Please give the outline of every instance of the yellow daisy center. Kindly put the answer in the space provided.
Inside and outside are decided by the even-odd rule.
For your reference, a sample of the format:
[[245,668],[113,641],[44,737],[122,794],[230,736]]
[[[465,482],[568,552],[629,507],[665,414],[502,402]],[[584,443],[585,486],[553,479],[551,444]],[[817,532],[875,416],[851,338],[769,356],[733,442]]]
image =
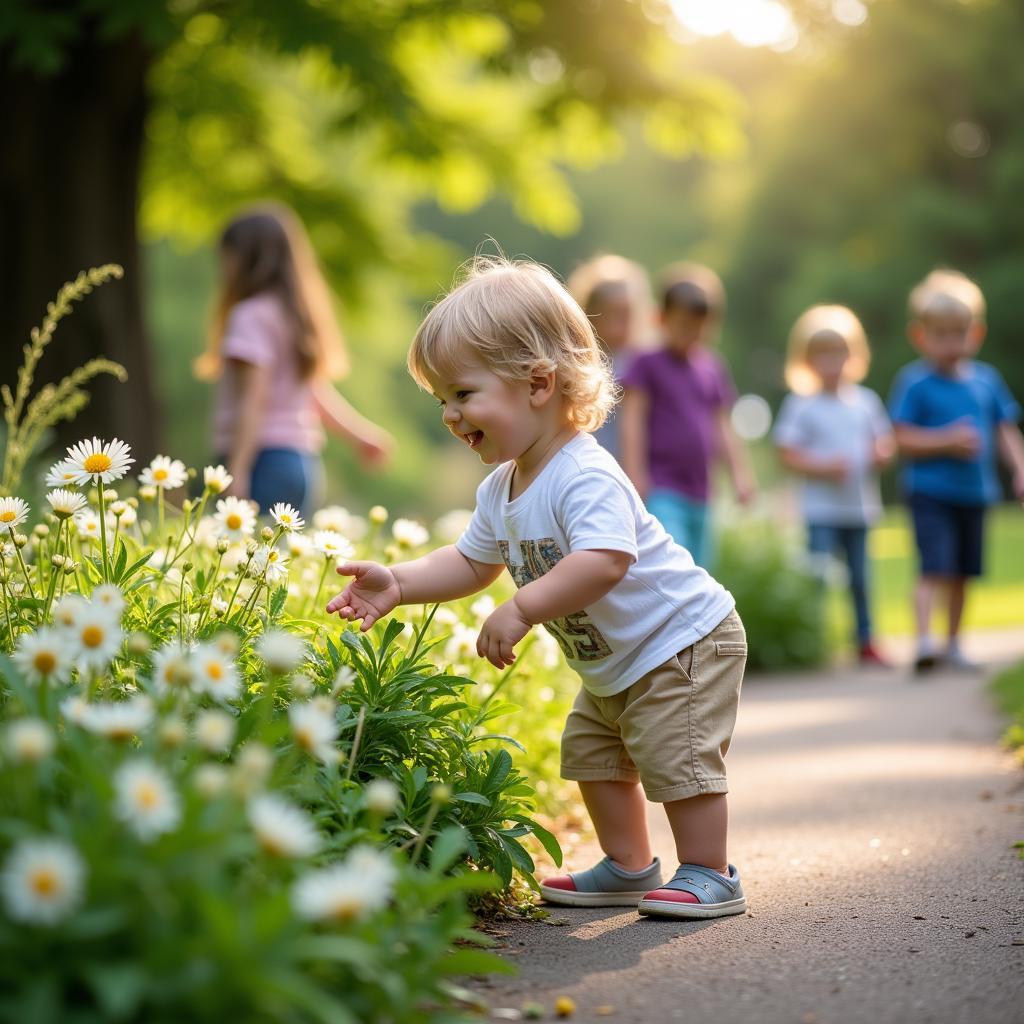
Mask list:
[[104,639],[104,631],[100,627],[92,625],[84,628],[81,635],[81,640],[84,646],[91,648],[95,648],[100,646]]
[[0,513],[0,522],[7,523],[12,522],[18,517],[15,511],[8,510]]
[[229,529],[236,530],[240,528],[242,524],[242,517],[237,513],[231,513],[226,518],[226,524]]
[[207,673],[210,678],[214,680],[219,680],[223,678],[223,668],[218,662],[210,662],[207,667]]
[[350,921],[356,918],[363,907],[363,903],[360,899],[351,897],[347,898],[336,898],[331,910],[330,917],[336,921],[341,922],[345,922]]
[[162,469],[157,469],[153,472],[153,476],[154,480],[161,481],[168,479],[169,474],[167,470],[160,468]]
[[160,795],[156,787],[149,783],[141,783],[138,787],[136,793],[136,797],[139,807],[145,810],[152,810],[158,806],[160,802]]
[[43,650],[36,653],[33,659],[33,667],[41,674],[46,675],[52,672],[56,668],[57,660],[54,654],[50,651]]
[[59,879],[56,873],[49,867],[38,867],[31,873],[29,880],[29,887],[36,896],[47,898],[55,896],[59,889]]
[[289,514],[285,513],[281,513],[279,517],[281,522],[284,524],[289,524],[292,522],[292,518]]
[[106,454],[101,452],[91,455],[84,460],[83,467],[88,474],[99,474],[105,472],[111,468],[112,464],[111,458]]

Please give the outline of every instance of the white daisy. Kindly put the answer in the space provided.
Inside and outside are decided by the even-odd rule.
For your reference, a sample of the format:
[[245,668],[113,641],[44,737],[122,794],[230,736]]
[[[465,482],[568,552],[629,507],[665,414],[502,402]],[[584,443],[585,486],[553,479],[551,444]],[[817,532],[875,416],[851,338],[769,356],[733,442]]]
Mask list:
[[88,713],[88,703],[81,696],[73,695],[65,698],[60,705],[60,710],[65,719],[70,723],[75,725],[82,726]]
[[158,727],[157,734],[161,746],[169,750],[178,749],[187,741],[188,733],[185,721],[180,716],[173,715],[163,718]]
[[322,705],[315,702],[297,703],[290,704],[288,711],[293,738],[298,746],[312,756],[326,763],[336,760],[337,752],[335,745],[339,732],[335,712],[326,712]]
[[4,733],[4,747],[9,757],[17,763],[38,763],[51,755],[55,748],[56,740],[54,732],[45,721],[35,718],[20,718],[9,723]]
[[256,645],[256,652],[263,660],[272,672],[284,674],[296,669],[306,655],[306,646],[303,640],[299,637],[281,630],[269,630],[261,636]]
[[443,606],[439,606],[435,611],[433,618],[433,623],[440,626],[451,627],[460,621],[458,615],[450,608]]
[[355,686],[356,674],[350,666],[346,665],[342,665],[337,671],[332,688],[332,695],[336,697],[341,692],[351,689]]
[[296,559],[301,558],[309,553],[313,548],[313,542],[304,534],[293,532],[284,534],[283,543],[291,558]]
[[70,678],[73,663],[67,639],[59,629],[44,626],[31,633],[26,633],[19,638],[18,647],[12,655],[12,659],[21,671],[27,682],[38,684],[45,680],[50,683],[61,683]]
[[78,665],[79,669],[86,668],[98,671],[105,669],[120,649],[123,641],[123,632],[115,617],[110,610],[100,605],[88,604],[81,612],[73,628],[67,633],[72,649],[72,656]]
[[218,464],[217,466],[205,466],[203,471],[204,487],[215,495],[224,492],[233,482],[233,476],[227,472],[226,468],[222,465]]
[[356,849],[345,862],[310,872],[298,880],[292,889],[292,905],[298,916],[308,920],[351,921],[385,905],[391,898],[395,875],[393,866],[379,852]]
[[93,603],[106,609],[111,616],[119,620],[125,607],[125,601],[122,591],[114,583],[96,585],[90,596]]
[[365,787],[364,794],[367,808],[376,814],[383,816],[390,815],[398,806],[399,791],[394,782],[388,779],[378,778],[370,781]]
[[207,763],[198,767],[191,778],[195,788],[205,799],[212,799],[220,795],[226,790],[229,780],[229,774],[223,766],[218,764]]
[[97,512],[91,509],[85,509],[74,516],[74,522],[76,530],[80,538],[98,541],[101,537],[101,531],[100,518]]
[[64,840],[53,838],[23,839],[11,851],[6,859],[0,879],[0,886],[9,916],[22,923],[53,926],[73,912],[82,900],[86,870],[85,863],[75,848]]
[[220,524],[213,516],[203,516],[194,526],[194,542],[197,546],[208,549],[215,549],[218,541]]
[[196,647],[191,656],[195,674],[195,687],[199,692],[207,694],[220,703],[227,703],[236,699],[241,691],[241,681],[232,655],[226,652],[216,643],[203,643]]
[[469,627],[460,622],[455,624],[450,637],[446,644],[444,653],[446,661],[453,662],[461,662],[476,657],[476,650],[477,630]]
[[133,506],[123,501],[115,501],[108,507],[107,518],[108,527],[118,527],[124,529],[132,527],[137,521],[137,512]]
[[263,788],[269,779],[275,763],[274,752],[268,747],[258,742],[250,741],[235,755],[234,780],[235,789],[243,796],[249,796]]
[[496,605],[494,598],[490,594],[485,594],[472,603],[470,607],[470,611],[479,623],[488,618],[495,609]]
[[343,535],[331,530],[318,530],[314,536],[313,543],[316,551],[328,558],[345,559],[351,558],[354,553],[354,547]]
[[269,583],[276,583],[288,577],[288,562],[277,548],[271,548],[265,545],[257,549],[253,557],[250,568],[251,572],[256,576],[264,575]]
[[47,493],[47,500],[51,506],[54,515],[61,519],[68,519],[86,507],[87,501],[85,496],[77,492],[62,488],[58,488]]
[[444,514],[434,522],[433,532],[438,539],[445,543],[454,543],[462,534],[468,526],[472,515],[471,511],[463,509],[455,509]]
[[45,486],[61,488],[73,485],[78,474],[73,463],[66,458],[53,464],[50,468],[45,479]]
[[278,526],[288,531],[300,530],[304,527],[305,523],[298,510],[288,503],[280,502],[274,504],[270,510],[271,517]]
[[376,525],[381,525],[386,522],[389,516],[388,510],[384,506],[376,505],[369,510],[368,515],[370,522]]
[[97,437],[90,440],[84,440],[67,449],[68,460],[75,473],[74,482],[81,485],[95,482],[97,477],[104,485],[121,478],[127,473],[129,467],[135,460],[129,456],[130,446],[116,438],[104,445]]
[[29,512],[29,504],[19,497],[2,497],[0,501],[0,528],[12,531],[26,520]]
[[215,519],[220,525],[221,535],[233,541],[243,540],[253,533],[256,518],[251,503],[236,497],[230,496],[217,501]]
[[150,465],[143,469],[139,476],[141,486],[149,486],[164,490],[171,490],[176,489],[184,485],[188,477],[187,469],[181,461],[167,456],[158,455],[151,461]]
[[114,778],[115,800],[115,812],[141,840],[147,841],[172,830],[178,825],[181,817],[180,800],[165,773],[150,761],[142,758],[136,758],[125,762],[116,772]]
[[214,710],[209,710],[198,713],[194,725],[194,733],[197,741],[202,748],[211,753],[225,753],[231,748],[236,730],[236,721],[232,716],[222,711]]
[[350,521],[352,517],[348,510],[340,506],[335,505],[325,507],[315,512],[312,517],[314,526],[319,530],[331,531],[343,535],[347,535]]
[[252,798],[247,805],[248,818],[263,850],[272,856],[283,858],[307,857],[317,852],[320,846],[320,836],[311,816],[289,801],[275,794],[264,794]]
[[392,532],[394,539],[400,546],[407,548],[416,548],[425,545],[429,540],[429,533],[423,525],[413,520],[400,518],[393,523]]
[[81,713],[79,724],[88,731],[115,740],[127,740],[144,732],[154,721],[154,709],[151,701],[145,695],[138,695],[130,700],[124,701],[86,704]]
[[89,607],[88,601],[80,595],[72,593],[62,598],[53,606],[52,615],[54,624],[64,631],[74,629],[81,616]]
[[176,644],[169,644],[157,650],[153,656],[153,670],[152,677],[157,694],[164,695],[171,692],[183,693],[189,690],[195,678],[195,670],[189,652],[184,648]]

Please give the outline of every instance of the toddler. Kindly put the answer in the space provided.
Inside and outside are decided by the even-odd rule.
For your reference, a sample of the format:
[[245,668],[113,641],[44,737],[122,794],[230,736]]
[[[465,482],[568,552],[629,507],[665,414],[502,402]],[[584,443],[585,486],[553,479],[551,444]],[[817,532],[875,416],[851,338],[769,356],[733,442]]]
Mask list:
[[[651,295],[646,273],[639,264],[617,255],[605,254],[594,258],[576,269],[567,281],[568,290],[585,312],[593,325],[598,341],[610,360],[616,384],[620,385],[629,364],[651,323]],[[593,437],[621,463],[621,448],[614,408],[603,425],[593,432]]]
[[699,566],[710,563],[710,525],[708,511],[711,468],[718,454],[725,457],[739,502],[746,505],[753,497],[756,483],[743,446],[732,429],[730,415],[736,393],[726,365],[709,347],[718,331],[724,311],[725,295],[720,279],[712,270],[695,264],[680,264],[667,271],[660,301],[664,347],[636,357],[625,375],[621,430],[624,468],[650,510],[678,544],[688,549]]
[[[326,607],[366,629],[397,606],[459,599],[489,586],[506,567],[519,590],[484,622],[477,640],[477,653],[500,669],[514,663],[516,646],[537,623],[548,628],[583,683],[564,730],[561,775],[578,782],[606,857],[590,869],[546,880],[541,893],[551,902],[590,906],[634,905],[643,913],[699,919],[741,913],[746,905],[739,874],[727,860],[727,783],[723,758],[730,744],[747,651],[745,634],[731,596],[670,538],[648,512],[618,464],[591,436],[613,407],[613,381],[586,315],[548,271],[534,264],[481,258],[466,280],[431,310],[415,336],[409,356],[410,373],[439,401],[445,426],[487,465],[495,467],[479,487],[472,520],[457,542],[415,560],[390,566],[351,561],[337,571],[354,579]],[[651,856],[643,794],[666,807],[681,866],[664,886],[659,862]]]
[[[911,291],[909,337],[922,358],[901,370],[894,384],[890,404],[897,445],[904,462],[903,483],[911,514],[919,557],[919,575],[915,591],[917,639],[916,671],[925,673],[942,661],[955,668],[974,668],[960,650],[959,633],[968,579],[981,575],[985,509],[1001,497],[996,468],[997,447],[1011,470],[1014,495],[1024,501],[1024,440],[1017,425],[1021,410],[996,368],[973,359],[985,335],[985,301],[979,286],[962,274],[951,270],[935,270]],[[948,618],[948,642],[943,652],[933,640],[929,628],[936,598],[944,592]]]
[[819,305],[808,309],[796,322],[790,336],[785,379],[792,392],[782,405],[774,432],[782,463],[803,478],[802,509],[807,528],[809,549],[813,555],[828,556],[842,548],[846,558],[856,623],[856,641],[862,665],[887,666],[873,642],[869,603],[867,532],[882,512],[877,473],[894,455],[893,433],[882,402],[874,392],[859,385],[869,369],[870,354],[865,333],[855,313],[843,306]]

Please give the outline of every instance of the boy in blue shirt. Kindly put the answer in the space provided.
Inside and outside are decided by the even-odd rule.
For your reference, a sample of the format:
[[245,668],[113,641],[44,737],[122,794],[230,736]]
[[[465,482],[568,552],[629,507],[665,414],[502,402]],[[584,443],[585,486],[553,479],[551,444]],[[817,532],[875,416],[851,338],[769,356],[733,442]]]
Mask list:
[[[973,667],[960,650],[958,638],[968,579],[981,575],[985,508],[1001,498],[996,466],[997,448],[1011,470],[1014,495],[1024,502],[1024,437],[1016,424],[1022,412],[996,368],[972,359],[985,335],[985,300],[976,283],[952,270],[935,270],[911,292],[909,337],[922,358],[899,372],[889,401],[898,448],[905,462],[902,480],[911,512],[920,562],[920,573],[915,592],[917,639],[916,671],[924,672],[942,662],[961,669]],[[941,651],[930,636],[931,615],[938,595],[944,590],[948,609],[948,647]]]

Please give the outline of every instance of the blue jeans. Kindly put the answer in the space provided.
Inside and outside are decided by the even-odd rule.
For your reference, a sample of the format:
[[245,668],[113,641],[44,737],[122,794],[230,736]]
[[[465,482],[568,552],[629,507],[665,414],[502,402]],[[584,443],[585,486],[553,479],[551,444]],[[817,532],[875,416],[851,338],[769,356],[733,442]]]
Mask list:
[[[322,499],[322,484],[323,470],[320,458],[310,453],[288,448],[266,448],[259,452],[253,465],[250,480],[250,496],[259,506],[261,515],[268,513],[272,505],[278,502],[286,502],[294,506],[307,521]],[[226,464],[226,458],[221,456],[220,461]]]
[[707,568],[712,557],[708,503],[688,498],[676,492],[663,489],[653,489],[647,498],[646,505],[650,513],[659,521],[675,542],[688,550],[697,565]]
[[849,584],[855,612],[857,642],[862,645],[870,640],[872,632],[868,596],[868,575],[866,545],[867,528],[862,526],[842,526],[808,523],[808,549],[814,555],[834,555],[839,548],[843,551],[849,571]]

